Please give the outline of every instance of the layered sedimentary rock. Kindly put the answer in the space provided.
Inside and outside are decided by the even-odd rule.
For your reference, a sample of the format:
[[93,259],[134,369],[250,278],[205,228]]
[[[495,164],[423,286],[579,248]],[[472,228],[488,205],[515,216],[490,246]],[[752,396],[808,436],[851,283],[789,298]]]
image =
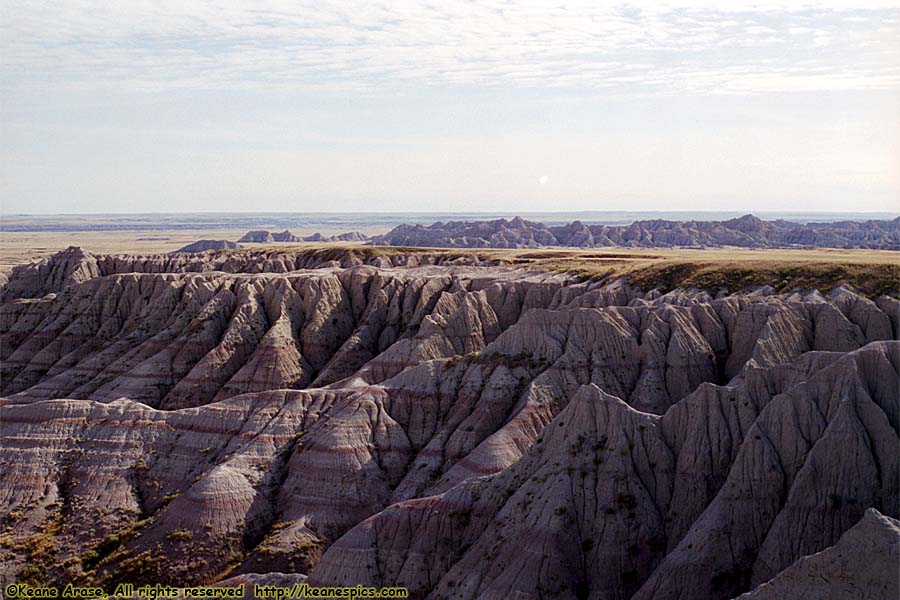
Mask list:
[[485,266],[500,264],[498,260],[484,260],[475,255],[459,255],[426,252],[414,254],[387,251],[383,253],[357,252],[343,248],[314,248],[296,252],[263,250],[236,252],[217,252],[210,255],[197,256],[190,254],[112,255],[95,255],[76,247],[71,247],[48,258],[14,267],[0,291],[0,303],[22,298],[36,298],[97,277],[119,274],[142,273],[164,273],[175,274],[220,272],[234,274],[282,274],[305,269],[332,268],[346,268],[363,265],[379,267],[453,266],[458,265]]
[[217,251],[222,250],[235,249],[239,247],[237,243],[226,240],[199,240],[174,251],[174,253],[198,253],[210,251]]
[[316,233],[306,236],[298,236],[287,230],[273,233],[266,230],[253,230],[248,232],[237,241],[240,243],[255,243],[259,244],[280,242],[281,243],[316,242],[336,242],[345,241],[356,242],[369,240],[368,236],[357,231],[347,232],[339,234],[327,236],[320,233]]
[[845,356],[813,356],[787,367],[756,370],[737,386],[722,388],[706,384],[659,417],[639,412],[594,385],[584,386],[547,426],[524,458],[494,477],[469,479],[440,495],[399,502],[354,528],[330,548],[310,575],[310,582],[336,584],[359,580],[373,585],[405,585],[421,596],[475,598],[561,596],[565,597],[728,598],[768,579],[801,557],[830,546],[872,506],[896,516],[898,486],[897,387],[898,343],[877,343]]
[[273,235],[268,230],[250,230],[243,236],[236,241],[239,243],[272,243],[275,241]]
[[875,594],[891,581],[858,582],[840,560],[809,555],[896,552],[896,530],[883,527],[863,546],[854,527],[871,528],[868,508],[897,519],[900,431],[900,303],[894,297],[865,298],[848,288],[781,295],[768,288],[717,297],[696,289],[659,292],[541,272],[524,271],[446,255],[362,257],[329,252],[183,255],[135,258],[95,256],[71,249],[49,261],[13,270],[0,309],[0,515],[0,577],[41,581],[147,582],[284,581],[408,586],[414,597],[729,598],[745,592],[786,589],[811,576]]
[[831,598],[839,598],[859,600],[891,600],[900,596],[897,573],[897,567],[900,562],[900,521],[883,515],[871,507],[859,522],[842,535],[837,544],[819,553],[804,557],[752,592],[740,596],[740,600],[778,600],[785,598],[800,600],[825,600]]
[[360,242],[368,240],[370,236],[357,231],[352,231],[328,236],[318,233],[303,237],[301,241],[310,242]]
[[[506,269],[467,267],[378,268],[363,266],[258,274],[186,273],[134,273],[97,276],[37,300],[8,302],[0,310],[2,394],[23,399],[76,398],[106,401],[126,397],[165,409],[202,405],[246,392],[328,385],[340,382],[375,384],[428,360],[480,353],[522,356],[522,363],[544,359],[573,373],[553,383],[573,392],[569,382],[601,377],[604,388],[643,410],[660,413],[703,381],[725,382],[747,365],[760,366],[786,361],[810,350],[853,350],[868,342],[892,337],[892,321],[875,303],[845,291],[837,291],[830,302],[817,293],[794,297],[770,296],[711,299],[705,293],[675,294],[651,300],[622,284],[581,283],[559,274],[526,274]],[[571,340],[571,348],[553,340]]]
[[466,222],[460,221],[438,222],[429,226],[401,224],[386,234],[371,239],[372,244],[396,246],[500,248],[530,248],[548,246],[565,246],[587,248],[616,246],[635,247],[664,247],[731,246],[763,248],[803,246],[900,250],[900,218],[888,221],[845,222],[800,224],[782,220],[764,221],[749,214],[739,218],[723,221],[689,221],[685,222],[661,220],[637,221],[627,226],[588,225],[578,221],[563,226],[551,226],[518,218]]
[[[96,257],[77,247],[70,247],[46,259],[14,267],[0,291],[0,299],[4,302],[15,299],[37,297],[61,290],[67,287],[85,282],[101,275]],[[159,256],[160,263],[169,257]]]
[[298,242],[303,239],[295,235],[288,230],[283,230],[285,231],[273,233],[272,237],[275,242]]

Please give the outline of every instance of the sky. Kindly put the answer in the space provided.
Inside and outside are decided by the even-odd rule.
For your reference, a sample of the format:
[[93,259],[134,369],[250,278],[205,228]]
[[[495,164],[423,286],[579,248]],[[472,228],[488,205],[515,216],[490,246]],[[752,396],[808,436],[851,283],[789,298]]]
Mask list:
[[515,212],[608,210],[875,211],[900,213],[900,2],[654,2],[650,3],[457,1],[324,2],[11,1],[0,4],[0,213],[295,211]]

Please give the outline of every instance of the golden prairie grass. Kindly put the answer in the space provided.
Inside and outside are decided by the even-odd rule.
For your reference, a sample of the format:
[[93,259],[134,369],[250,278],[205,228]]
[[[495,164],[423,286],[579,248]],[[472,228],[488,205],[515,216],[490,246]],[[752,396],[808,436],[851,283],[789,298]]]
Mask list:
[[611,280],[623,277],[631,284],[646,290],[657,288],[665,292],[678,287],[703,289],[714,293],[721,290],[734,291],[751,287],[770,285],[779,291],[814,289],[826,292],[841,284],[849,284],[866,295],[900,294],[900,252],[872,250],[808,249],[751,249],[729,248],[703,249],[647,249],[609,248],[588,250],[556,249],[525,250],[487,249],[438,249],[371,247],[357,247],[346,249],[362,257],[415,253],[442,255],[448,258],[476,256],[481,260],[500,265],[553,272],[570,273],[585,279]]
[[278,246],[279,251],[318,251],[335,257],[347,253],[366,259],[386,256],[426,254],[447,259],[477,257],[479,261],[497,265],[572,274],[585,279],[610,280],[625,277],[631,284],[646,290],[656,288],[666,291],[679,287],[692,287],[715,292],[722,290],[733,291],[757,286],[770,285],[779,291],[810,289],[828,291],[840,284],[849,284],[867,295],[900,294],[900,252],[873,250],[809,249],[753,249],[731,248],[696,249],[637,249],[625,248],[581,249],[453,249],[334,245],[316,250],[306,244]]
[[841,284],[849,284],[866,295],[900,294],[900,252],[873,250],[813,249],[750,249],[736,248],[680,249],[605,248],[599,249],[546,248],[538,249],[467,249],[367,246],[356,244],[307,244],[250,245],[245,251],[263,251],[273,254],[292,252],[316,252],[324,260],[336,260],[349,255],[365,260],[383,257],[426,255],[446,260],[477,258],[479,262],[492,265],[571,274],[585,279],[610,280],[625,277],[631,284],[646,290],[657,288],[665,292],[678,287],[703,289],[714,293],[721,290],[732,291],[771,284],[778,291],[814,289],[826,292]]

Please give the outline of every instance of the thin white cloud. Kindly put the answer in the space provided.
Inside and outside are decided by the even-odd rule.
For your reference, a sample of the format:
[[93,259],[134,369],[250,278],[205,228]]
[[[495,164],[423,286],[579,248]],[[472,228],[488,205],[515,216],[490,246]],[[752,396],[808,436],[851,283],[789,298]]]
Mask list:
[[221,2],[199,3],[134,1],[101,5],[65,0],[56,3],[7,5],[0,24],[0,84],[4,90],[57,90],[294,89],[340,93],[384,93],[402,87],[498,86],[587,89],[620,94],[725,93],[900,89],[900,10],[895,3],[869,3],[861,9],[840,1],[788,7],[771,2],[733,3],[724,10],[709,2],[665,2],[642,7],[577,1],[549,8],[545,3],[501,2]]

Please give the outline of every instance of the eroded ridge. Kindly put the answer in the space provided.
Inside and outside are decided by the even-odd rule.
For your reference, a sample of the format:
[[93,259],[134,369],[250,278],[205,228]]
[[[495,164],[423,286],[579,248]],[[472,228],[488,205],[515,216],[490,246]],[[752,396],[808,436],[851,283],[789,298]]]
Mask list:
[[644,292],[619,281],[604,283],[495,265],[314,263],[302,267],[293,261],[271,272],[189,268],[164,272],[60,271],[55,291],[38,298],[18,297],[0,307],[3,396],[0,406],[0,514],[4,514],[0,574],[49,580],[210,582],[237,575],[266,580],[266,574],[299,573],[315,584],[406,585],[416,597],[728,598],[753,589],[776,590],[837,563],[803,558],[859,536],[853,532],[867,510],[890,532],[898,512],[900,350],[897,299],[884,296],[871,300],[839,286],[829,293],[780,294],[766,288],[715,297],[703,291]]

